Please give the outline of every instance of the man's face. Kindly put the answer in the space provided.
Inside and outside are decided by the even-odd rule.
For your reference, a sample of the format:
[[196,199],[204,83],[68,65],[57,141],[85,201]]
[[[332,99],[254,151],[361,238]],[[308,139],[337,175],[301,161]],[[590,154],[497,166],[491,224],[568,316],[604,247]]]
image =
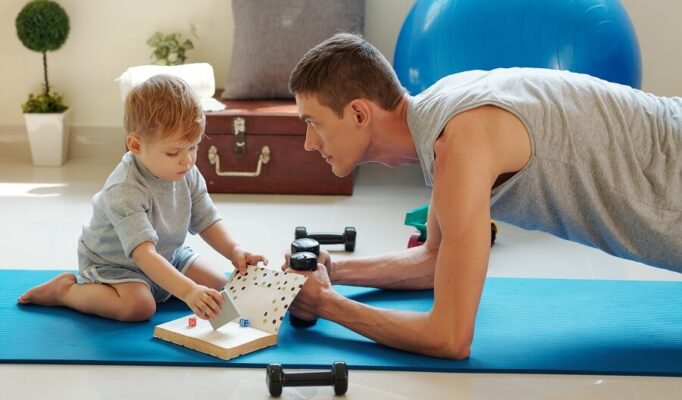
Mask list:
[[318,151],[326,162],[330,164],[335,175],[342,177],[351,173],[355,166],[364,160],[364,155],[369,143],[367,135],[358,128],[353,114],[347,105],[342,119],[329,108],[320,104],[314,96],[295,94],[300,118],[307,124],[305,146],[306,151]]

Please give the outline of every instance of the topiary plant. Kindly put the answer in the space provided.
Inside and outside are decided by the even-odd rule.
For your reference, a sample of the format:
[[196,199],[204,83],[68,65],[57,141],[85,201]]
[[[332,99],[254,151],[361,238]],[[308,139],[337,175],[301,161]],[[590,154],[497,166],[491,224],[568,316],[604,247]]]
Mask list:
[[63,8],[56,2],[49,0],[32,0],[24,6],[18,15],[15,22],[18,37],[24,46],[33,51],[42,53],[43,57],[44,81],[44,91],[37,95],[30,94],[27,102],[21,105],[24,113],[57,113],[65,111],[68,107],[64,105],[62,97],[50,91],[48,76],[46,53],[60,48],[67,39],[70,28],[68,16]]

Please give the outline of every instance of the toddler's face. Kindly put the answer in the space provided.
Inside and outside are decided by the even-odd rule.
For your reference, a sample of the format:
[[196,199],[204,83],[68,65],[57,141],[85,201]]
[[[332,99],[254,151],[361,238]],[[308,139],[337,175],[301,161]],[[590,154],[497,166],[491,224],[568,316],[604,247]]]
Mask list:
[[180,181],[185,175],[194,165],[196,161],[198,145],[201,140],[201,137],[192,142],[187,142],[182,135],[177,134],[161,139],[150,139],[143,141],[140,147],[140,151],[137,157],[156,177],[164,181]]

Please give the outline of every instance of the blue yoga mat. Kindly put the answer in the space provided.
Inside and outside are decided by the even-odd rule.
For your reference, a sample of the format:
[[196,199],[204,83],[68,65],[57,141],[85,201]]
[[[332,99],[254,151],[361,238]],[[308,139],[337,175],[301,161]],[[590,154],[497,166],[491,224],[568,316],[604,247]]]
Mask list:
[[[183,302],[174,300],[161,305],[153,319],[145,323],[121,323],[83,314],[64,308],[16,305],[16,298],[27,289],[56,275],[55,271],[1,270],[0,275],[0,363],[38,363],[217,366],[228,367],[261,367],[276,361],[288,368],[327,368],[333,361],[345,361],[351,369],[469,372],[558,373],[682,376],[682,282],[617,281],[491,278],[487,280],[479,312],[471,358],[457,361],[421,356],[384,347],[329,321],[321,320],[310,330],[294,330],[285,320],[280,331],[278,345],[226,361],[153,338],[154,325],[191,314]],[[379,307],[421,311],[431,309],[432,291],[392,291],[338,286],[339,291],[358,301]]]

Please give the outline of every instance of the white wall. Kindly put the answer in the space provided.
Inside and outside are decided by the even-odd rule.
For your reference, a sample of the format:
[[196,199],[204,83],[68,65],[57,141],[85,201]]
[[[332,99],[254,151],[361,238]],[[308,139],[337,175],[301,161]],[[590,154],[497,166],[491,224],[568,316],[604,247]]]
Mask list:
[[642,58],[643,72],[642,89],[663,96],[682,96],[682,79],[680,79],[680,66],[682,66],[682,17],[682,1],[676,0],[621,0],[629,14],[638,36]]
[[[104,126],[121,126],[122,104],[114,79],[130,66],[150,63],[150,49],[144,42],[157,30],[167,33],[174,31],[188,32],[190,23],[195,23],[199,39],[193,39],[196,48],[190,51],[188,62],[205,61],[213,64],[218,80],[224,82],[231,50],[233,20],[229,0],[57,0],[69,14],[71,28],[69,36],[62,49],[48,53],[49,76],[52,86],[61,92],[73,110],[73,125]],[[0,54],[8,55],[0,65],[0,81],[3,93],[0,102],[0,124],[23,124],[20,106],[28,92],[39,90],[42,82],[42,69],[41,54],[27,50],[16,37],[14,19],[27,0],[2,0],[0,19]]]
[[[61,92],[73,110],[73,122],[77,152],[82,150],[85,143],[100,142],[104,150],[110,137],[103,140],[102,135],[121,135],[122,104],[114,79],[129,66],[149,63],[149,49],[144,41],[155,31],[188,31],[190,22],[196,25],[199,39],[194,39],[196,48],[189,53],[189,62],[210,62],[215,70],[217,87],[225,82],[231,55],[233,20],[229,0],[58,0],[70,16],[71,32],[63,48],[48,54],[49,74],[52,86]],[[635,25],[642,49],[644,72],[643,89],[662,95],[682,95],[682,81],[677,74],[682,61],[682,49],[679,44],[682,33],[682,25],[678,22],[682,16],[682,2],[675,0],[622,0]],[[0,65],[0,156],[5,156],[11,145],[19,152],[26,146],[20,105],[30,92],[39,90],[42,79],[41,55],[25,49],[16,36],[14,19],[27,0],[0,0],[0,52],[3,56]],[[414,0],[366,0],[366,37],[391,59],[400,27]]]

